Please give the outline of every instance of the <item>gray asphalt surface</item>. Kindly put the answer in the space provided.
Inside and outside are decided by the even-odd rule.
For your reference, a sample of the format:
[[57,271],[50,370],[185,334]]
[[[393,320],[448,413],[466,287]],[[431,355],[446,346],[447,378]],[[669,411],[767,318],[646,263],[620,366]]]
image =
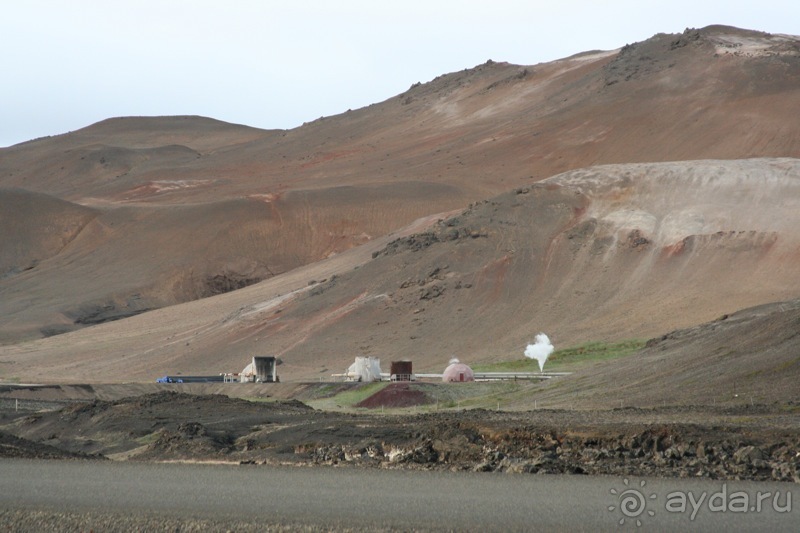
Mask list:
[[[799,512],[794,509],[800,486],[795,484],[632,478],[626,486],[623,478],[394,471],[321,467],[316,468],[210,465],[148,464],[108,462],[0,460],[0,527],[15,531],[64,530],[124,531],[133,529],[162,530],[254,530],[270,526],[282,529],[516,531],[596,531],[637,529],[637,519],[647,531],[725,530],[730,531],[797,531]],[[686,494],[686,512],[678,511],[680,499],[675,493]],[[760,512],[756,507],[758,493],[771,495],[762,499]],[[693,516],[690,491],[695,502],[702,501]],[[774,511],[774,494],[779,493],[777,506],[787,512]],[[628,500],[627,515],[621,509]],[[664,506],[671,500],[671,511]],[[715,511],[721,504],[725,511]]]

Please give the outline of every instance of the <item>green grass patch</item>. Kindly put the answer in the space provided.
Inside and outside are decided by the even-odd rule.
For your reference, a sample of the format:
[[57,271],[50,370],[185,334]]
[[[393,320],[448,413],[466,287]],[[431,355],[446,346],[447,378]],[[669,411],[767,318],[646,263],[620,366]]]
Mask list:
[[266,397],[261,397],[249,396],[240,398],[248,402],[259,403],[272,403],[283,400],[280,398]]
[[583,344],[573,348],[569,348],[555,351],[548,360],[548,364],[575,364],[589,362],[605,361],[628,356],[642,349],[645,345],[647,341],[640,339],[633,339],[613,343],[593,342]]
[[779,365],[774,369],[778,373],[782,373],[793,369],[794,366],[800,365],[800,356],[796,356],[792,359],[790,359]]
[[[545,366],[545,371],[567,371],[584,364],[610,360],[631,355],[644,347],[646,341],[638,339],[631,339],[618,342],[607,343],[603,342],[589,342],[570,348],[555,350],[549,357]],[[514,360],[473,366],[473,370],[481,372],[539,372],[539,366],[537,360],[526,358]]]
[[354,383],[351,388],[330,397],[317,399],[306,402],[309,405],[318,409],[326,409],[349,408],[369,397],[389,385],[389,382],[373,382],[371,383]]
[[472,369],[477,372],[539,372],[538,361],[531,359],[525,358],[511,361],[504,361],[495,363],[470,365]]
[[315,390],[315,394],[321,397],[330,395],[334,393],[337,389],[337,384],[327,384],[321,386]]
[[158,432],[154,432],[135,439],[138,444],[143,445],[148,445],[154,443],[158,440],[160,436]]
[[477,407],[492,408],[507,395],[518,391],[523,383],[509,380],[508,381],[451,383],[438,383],[433,385],[426,392],[437,403],[439,408],[468,408]]
[[792,404],[781,404],[780,407],[781,411],[792,413],[800,413],[800,405]]

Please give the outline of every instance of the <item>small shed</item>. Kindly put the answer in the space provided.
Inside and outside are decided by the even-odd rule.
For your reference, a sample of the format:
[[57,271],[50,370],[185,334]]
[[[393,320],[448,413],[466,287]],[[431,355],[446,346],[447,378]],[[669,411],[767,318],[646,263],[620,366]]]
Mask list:
[[413,375],[412,362],[407,360],[402,361],[392,361],[390,367],[391,381],[411,381],[414,379]]

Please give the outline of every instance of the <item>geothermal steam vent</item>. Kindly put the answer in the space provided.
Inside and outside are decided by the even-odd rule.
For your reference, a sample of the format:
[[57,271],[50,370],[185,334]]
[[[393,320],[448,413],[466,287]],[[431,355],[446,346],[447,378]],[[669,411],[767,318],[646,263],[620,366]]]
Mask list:
[[536,335],[535,344],[529,344],[524,353],[526,357],[537,360],[539,366],[540,372],[543,372],[543,367],[549,356],[553,351],[555,347],[551,344],[547,335],[543,333]]

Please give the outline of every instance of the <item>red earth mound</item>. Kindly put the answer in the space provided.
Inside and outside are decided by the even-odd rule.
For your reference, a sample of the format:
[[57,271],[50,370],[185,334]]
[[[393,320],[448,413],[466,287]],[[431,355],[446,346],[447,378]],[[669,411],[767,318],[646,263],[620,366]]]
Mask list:
[[431,398],[422,390],[413,387],[412,383],[402,382],[398,382],[389,385],[357,404],[356,407],[374,408],[383,407],[395,408],[398,407],[411,407],[433,403]]

